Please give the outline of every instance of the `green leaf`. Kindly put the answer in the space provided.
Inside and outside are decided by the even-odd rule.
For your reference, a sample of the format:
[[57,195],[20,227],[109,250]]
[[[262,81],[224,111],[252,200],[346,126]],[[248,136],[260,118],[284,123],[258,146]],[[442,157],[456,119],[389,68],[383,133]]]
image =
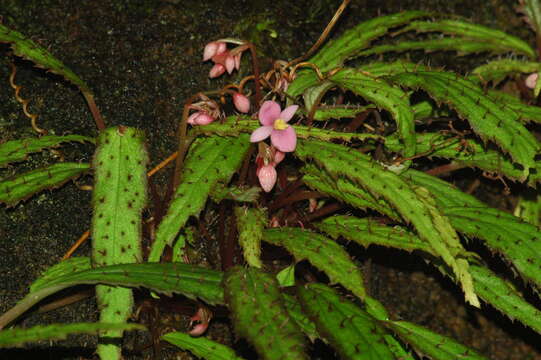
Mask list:
[[376,106],[372,104],[364,106],[342,105],[330,105],[320,104],[315,112],[313,120],[318,121],[324,121],[332,119],[355,118],[359,114],[372,110],[376,109]]
[[267,220],[265,212],[258,208],[240,207],[235,207],[235,214],[239,236],[238,240],[243,252],[244,257],[248,265],[260,268],[264,267],[260,259],[261,251],[261,241],[263,234],[263,228]]
[[384,323],[393,331],[405,342],[409,343],[420,355],[429,357],[435,360],[454,360],[458,359],[473,360],[489,360],[474,351],[456,342],[452,339],[435,333],[418,325],[403,321],[388,321]]
[[[1,328],[40,301],[50,295],[69,287],[81,284],[102,284],[126,287],[144,287],[150,290],[168,295],[175,293],[181,294],[191,299],[200,299],[210,304],[224,304],[223,291],[221,287],[222,273],[193,265],[181,263],[145,263],[141,264],[128,264],[114,265],[64,274],[55,278],[48,276],[47,281],[41,280],[32,285],[32,291],[7,312],[0,317],[0,328]],[[64,269],[60,268],[62,273],[69,268],[69,264]],[[82,266],[84,262],[82,261],[77,266]]]
[[294,286],[295,284],[295,265],[289,265],[276,274],[276,278],[280,286],[281,287],[285,287]]
[[366,190],[354,184],[348,179],[340,177],[335,179],[330,177],[325,171],[320,169],[313,165],[307,164],[300,170],[305,174],[302,179],[305,184],[311,188],[317,191],[344,202],[362,210],[373,209],[395,220],[400,221],[401,219],[400,215],[393,209],[389,205],[383,198],[377,198]]
[[434,195],[439,207],[450,220],[456,230],[469,236],[481,239],[491,250],[502,254],[505,259],[511,262],[520,275],[525,279],[534,283],[541,288],[541,260],[538,255],[541,251],[541,231],[536,227],[517,217],[497,209],[493,209],[471,196],[460,191],[450,184],[429,175],[412,170],[408,170],[402,176],[417,184],[426,188]]
[[14,206],[20,201],[24,200],[43,190],[57,188],[61,186],[69,180],[74,179],[90,169],[90,165],[85,163],[77,163],[66,162],[54,164],[49,166],[31,171],[5,179],[0,182],[0,202],[7,204],[9,206]]
[[458,20],[445,19],[437,21],[413,21],[407,26],[403,28],[400,32],[412,31],[421,32],[439,32],[457,37],[461,37],[460,40],[474,40],[480,43],[487,43],[495,46],[494,52],[513,52],[525,55],[531,58],[535,58],[537,53],[524,41],[499,30],[492,29],[487,27]]
[[[456,164],[462,167],[476,167],[488,172],[503,175],[511,179],[518,180],[522,178],[523,171],[505,155],[494,149],[489,149],[477,140],[473,139],[462,139],[438,133],[417,134],[417,156],[436,157],[450,159]],[[390,136],[385,139],[385,147],[391,151],[398,151],[401,147],[400,143],[396,136]],[[529,179],[531,185],[539,180],[539,173],[531,173]]]
[[226,274],[224,278],[224,289],[226,301],[232,313],[233,323],[238,334],[248,339],[255,347],[259,355],[265,360],[292,359],[308,359],[304,352],[305,343],[301,332],[297,325],[289,316],[284,305],[277,281],[274,277],[255,268],[232,267]]
[[250,145],[248,136],[244,134],[234,138],[220,137],[198,138],[191,147],[184,164],[183,175],[171,202],[169,209],[158,227],[155,240],[152,245],[148,261],[154,262],[159,260],[166,245],[171,245],[179,232],[185,225],[190,216],[197,216],[203,208],[211,192],[219,183],[226,184],[240,166]]
[[[369,46],[372,41],[387,34],[390,29],[410,22],[414,19],[428,16],[430,14],[420,11],[407,11],[405,12],[382,16],[366,21],[347,31],[341,36],[329,42],[318,51],[316,55],[309,60],[309,62],[316,65],[324,73],[335,68],[342,66],[345,61],[359,55],[357,54]],[[296,78],[289,86],[287,92],[289,96],[296,97],[305,91],[308,87],[316,85],[319,81],[316,75],[313,71],[307,70],[298,73]]]
[[468,79],[475,81],[480,80],[483,82],[487,82],[492,81],[497,84],[498,83],[505,78],[511,75],[523,73],[532,73],[541,70],[541,63],[512,59],[500,59],[496,60],[493,60],[474,69]]
[[60,136],[49,135],[38,138],[27,138],[20,140],[13,140],[0,144],[0,167],[5,167],[8,163],[18,162],[26,160],[29,154],[41,151],[46,148],[55,148],[59,146],[59,144],[66,142],[89,142],[93,143],[94,139],[89,137],[78,135],[72,135]]
[[161,338],[166,341],[185,350],[188,350],[196,356],[208,360],[242,360],[242,358],[237,356],[236,355],[234,350],[224,345],[206,338],[204,337],[193,337],[185,333],[179,332],[173,332],[163,335]]
[[377,321],[364,311],[349,301],[340,297],[334,290],[322,284],[314,283],[298,287],[298,293],[303,309],[316,324],[318,333],[322,335],[344,359],[350,359],[369,360],[374,359],[383,360],[387,359],[391,360],[395,359],[384,338],[386,330],[379,325]]
[[[251,133],[262,125],[258,121],[250,120],[248,117],[233,116],[228,118],[222,123],[216,122],[203,126],[198,127],[194,132],[196,134],[228,136],[238,136],[243,133]],[[381,139],[382,137],[374,134],[358,133],[348,133],[329,130],[313,127],[298,125],[294,125],[297,137],[303,139],[319,139],[324,141],[337,140],[349,141],[356,140]]]
[[144,326],[137,324],[93,323],[75,323],[71,324],[56,324],[44,326],[36,326],[29,328],[14,328],[0,331],[0,348],[20,346],[26,343],[44,340],[60,340],[64,339],[71,334],[98,334],[107,331],[113,330],[118,331],[145,330]]
[[62,261],[50,267],[43,272],[40,277],[33,282],[30,287],[29,291],[31,293],[48,286],[50,281],[62,276],[85,270],[88,270],[92,268],[91,263],[91,259],[88,257],[73,257]]
[[336,240],[341,236],[348,240],[353,241],[365,247],[367,247],[373,244],[388,247],[395,248],[411,252],[415,250],[421,250],[432,254],[432,250],[429,244],[423,241],[418,237],[400,226],[383,226],[376,221],[368,218],[359,218],[351,216],[332,216],[319,223],[315,223],[316,228],[324,232]]
[[519,117],[517,113],[494,101],[489,97],[485,95],[480,87],[456,74],[447,72],[425,71],[420,71],[415,73],[410,72],[395,75],[390,79],[410,88],[421,88],[426,91],[439,102],[445,102],[457,111],[460,116],[469,121],[472,128],[484,141],[489,140],[496,143],[504,152],[509,153],[513,160],[524,167],[522,181],[529,175],[529,169],[535,167],[534,158],[539,150],[539,144],[535,138],[519,121]]
[[439,210],[433,207],[426,196],[420,196],[411,185],[394,173],[384,168],[365,155],[346,147],[334,144],[300,140],[297,145],[296,155],[305,161],[313,160],[335,177],[344,176],[370,193],[375,197],[381,197],[386,200],[388,204],[398,211],[404,220],[412,224],[421,238],[429,243],[438,254],[453,270],[465,293],[467,300],[476,305],[476,295],[472,293],[467,268],[467,264],[456,257],[463,249],[458,250],[458,245],[451,238],[456,236],[452,227],[443,225],[447,220],[439,214]]
[[425,52],[444,51],[456,51],[458,56],[462,56],[474,53],[486,52],[499,53],[509,52],[509,48],[503,47],[497,43],[489,43],[471,39],[457,38],[438,38],[419,41],[401,41],[391,44],[386,44],[375,46],[360,53],[359,56],[368,56],[392,52],[402,52],[418,50],[424,50]]
[[399,136],[403,143],[403,153],[404,157],[409,157],[415,154],[415,133],[414,114],[410,105],[408,96],[405,92],[398,88],[390,85],[385,81],[381,79],[375,79],[365,74],[364,69],[361,71],[355,69],[347,68],[341,70],[330,78],[330,80],[340,86],[349,90],[375,104],[391,113],[397,124],[398,132]]
[[323,271],[329,278],[332,283],[339,283],[356,295],[362,299],[366,295],[361,272],[343,248],[335,242],[319,234],[298,228],[281,228],[277,229],[267,229],[263,234],[263,240],[272,244],[285,247],[295,258],[299,262],[305,259],[317,268]]
[[[141,215],[147,199],[147,185],[146,166],[148,162],[148,156],[144,147],[144,137],[142,132],[133,128],[121,126],[107,129],[101,132],[97,141],[97,148],[94,158],[95,178],[93,194],[92,242],[92,261],[94,266],[100,266],[142,262],[141,233]],[[96,288],[97,303],[100,310],[100,323],[125,323],[131,315],[134,303],[133,295],[131,289],[99,285]],[[112,339],[122,338],[122,330],[103,333],[97,348],[97,352],[102,360],[122,359],[120,346],[113,343]]]
[[[373,244],[405,250],[410,252],[416,250],[436,256],[435,252],[431,249],[429,245],[410,232],[403,229],[383,225],[375,221],[348,216],[334,216],[314,225],[319,229],[336,238],[340,236],[347,240],[356,242],[366,247]],[[541,312],[524,300],[518,291],[507,281],[497,276],[487,268],[471,263],[469,269],[472,276],[474,288],[477,295],[500,311],[511,319],[517,319],[541,334]],[[383,308],[377,308],[378,303],[371,303],[374,299],[367,297],[366,301],[368,311],[381,320],[388,320],[388,316]],[[444,271],[445,267],[437,266],[440,271]]]
[[299,301],[294,297],[290,295],[284,293],[282,294],[283,300],[289,315],[296,323],[302,331],[312,342],[316,339],[320,338],[319,334],[317,333],[316,326],[306,315],[302,310]]
[[15,30],[11,30],[0,23],[0,42],[9,43],[15,55],[34,62],[37,66],[45,69],[64,77],[73,84],[80,88],[84,92],[90,92],[88,86],[72,71],[45,49]]

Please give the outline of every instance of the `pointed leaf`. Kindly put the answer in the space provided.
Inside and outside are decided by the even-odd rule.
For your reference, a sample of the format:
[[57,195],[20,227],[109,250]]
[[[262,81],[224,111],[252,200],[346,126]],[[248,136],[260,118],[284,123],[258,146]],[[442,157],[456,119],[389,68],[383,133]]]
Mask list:
[[89,137],[78,135],[69,135],[63,136],[48,135],[38,138],[27,138],[20,140],[13,140],[0,144],[0,167],[3,167],[9,163],[18,162],[26,160],[29,154],[41,151],[46,148],[55,148],[64,142],[89,142],[93,143],[94,139]]
[[457,111],[460,116],[468,120],[473,130],[485,141],[489,140],[496,143],[504,152],[509,153],[513,160],[524,167],[522,181],[529,175],[529,169],[535,167],[534,158],[540,148],[539,144],[533,135],[519,122],[517,113],[495,102],[489,97],[485,95],[480,87],[456,74],[446,72],[420,71],[415,73],[404,73],[393,76],[391,80],[412,88],[422,88],[438,101],[447,103]]
[[60,187],[70,179],[74,179],[90,169],[90,165],[83,163],[75,163],[66,162],[54,164],[43,168],[34,170],[18,175],[0,181],[0,202],[12,207],[20,201],[24,200],[41,191]]
[[350,359],[369,360],[374,359],[383,360],[387,359],[391,360],[395,359],[384,338],[387,332],[378,323],[374,318],[351,302],[342,298],[330,288],[322,284],[314,283],[298,287],[298,293],[303,309],[316,324],[318,330],[340,355],[343,359]]
[[113,330],[119,331],[140,330],[145,330],[144,326],[137,324],[124,324],[102,323],[74,323],[70,324],[56,324],[44,326],[36,326],[29,328],[13,328],[0,331],[0,348],[20,346],[26,343],[44,340],[62,340],[71,334],[95,334]]
[[274,277],[255,268],[232,267],[226,274],[224,278],[224,288],[226,301],[232,313],[233,323],[238,334],[248,339],[255,347],[259,355],[265,360],[292,359],[308,359],[304,352],[305,343],[301,332],[297,325],[289,316],[285,308],[278,284]]
[[185,160],[183,175],[174,195],[167,213],[158,227],[155,240],[152,246],[148,261],[154,262],[159,260],[166,245],[171,245],[179,232],[185,225],[190,216],[197,216],[203,208],[212,190],[219,183],[227,183],[240,166],[250,145],[248,136],[244,134],[234,138],[220,137],[215,136],[196,140],[192,146]]
[[268,229],[263,234],[263,240],[272,244],[285,247],[294,256],[297,261],[307,260],[313,265],[325,273],[329,278],[332,283],[339,283],[356,295],[362,299],[366,295],[361,272],[343,248],[335,242],[319,234],[298,228],[280,228],[278,229]]
[[339,145],[314,141],[298,141],[296,155],[305,161],[312,159],[334,176],[345,176],[376,197],[382,197],[395,209],[399,212],[403,219],[413,225],[421,238],[431,244],[432,248],[437,251],[439,256],[452,268],[465,293],[467,300],[476,305],[476,299],[471,290],[470,277],[467,271],[467,264],[455,257],[462,251],[459,244],[451,239],[457,236],[451,226],[442,226],[448,220],[439,214],[439,210],[431,205],[427,197],[418,195],[411,185],[394,173],[385,169],[367,156],[351,149]]
[[15,55],[34,62],[37,66],[45,69],[62,76],[85,92],[90,92],[88,86],[72,71],[45,49],[15,30],[11,30],[0,23],[0,42],[9,43]]
[[198,357],[208,360],[242,360],[242,358],[237,356],[236,355],[234,350],[224,345],[204,337],[193,337],[185,333],[179,332],[172,332],[166,334],[161,337],[164,340],[185,350],[187,350]]

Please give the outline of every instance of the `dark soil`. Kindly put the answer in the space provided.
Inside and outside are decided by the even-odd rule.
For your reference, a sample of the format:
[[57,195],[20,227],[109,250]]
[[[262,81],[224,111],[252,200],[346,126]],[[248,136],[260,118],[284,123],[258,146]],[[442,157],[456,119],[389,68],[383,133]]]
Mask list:
[[[68,1],[56,0],[34,1],[0,0],[0,13],[4,24],[21,32],[48,49],[87,82],[96,95],[96,101],[109,126],[120,124],[144,129],[153,166],[176,149],[175,134],[184,101],[194,92],[216,88],[226,81],[235,81],[246,74],[234,74],[232,78],[208,79],[209,64],[200,62],[205,43],[221,37],[248,38],[260,46],[263,57],[289,59],[299,56],[313,44],[340,2],[335,0],[271,1],[267,0],[241,1],[144,0],[140,1]],[[369,250],[373,262],[367,266],[372,294],[386,305],[394,318],[403,318],[446,334],[496,360],[541,359],[539,336],[507,319],[486,306],[480,311],[464,306],[460,293],[452,283],[436,274],[418,258],[405,254],[380,250]],[[44,270],[57,262],[89,225],[91,216],[90,193],[70,183],[60,189],[43,193],[14,207],[0,211],[0,311],[4,312],[26,293],[29,285]],[[56,134],[74,133],[95,136],[97,132],[90,113],[79,91],[61,78],[35,68],[30,63],[14,59],[18,70],[15,82],[23,86],[22,96],[31,100],[30,110],[39,114],[38,125]],[[513,11],[515,1],[490,0],[447,1],[443,0],[353,0],[334,35],[366,19],[407,9],[433,10],[462,16],[484,25],[495,27],[530,40],[532,36]],[[7,46],[0,45],[0,142],[32,135],[29,121],[23,114],[9,85],[10,64],[13,60]],[[53,344],[45,343],[14,350],[0,350],[1,359],[92,359],[95,342],[94,337],[80,336]],[[40,315],[29,315],[20,325],[27,326],[57,322],[96,321],[97,313],[94,300],[90,298],[73,305]],[[188,315],[193,309],[152,303],[160,308],[160,314],[142,314],[159,320],[162,329],[175,328],[185,331]],[[76,144],[62,147],[63,156],[69,160],[89,162],[92,155],[92,146]],[[24,165],[0,170],[2,176],[53,162],[55,154],[46,152],[32,157]],[[233,340],[227,322],[218,320],[210,328],[210,337],[230,344]],[[441,56],[442,64],[452,68],[484,63],[483,58]],[[190,359],[190,355],[169,349],[156,356],[151,347],[143,352],[146,359]],[[493,204],[501,204],[503,195],[501,183],[486,183],[479,188],[488,190]],[[140,338],[129,337],[129,346],[141,348],[150,340],[139,334]],[[166,175],[158,175],[155,181],[160,187],[165,183]],[[89,255],[89,247],[88,243],[79,250],[78,255]],[[79,184],[90,183],[84,177]],[[451,57],[454,64],[444,63]],[[128,358],[141,359],[138,354]]]

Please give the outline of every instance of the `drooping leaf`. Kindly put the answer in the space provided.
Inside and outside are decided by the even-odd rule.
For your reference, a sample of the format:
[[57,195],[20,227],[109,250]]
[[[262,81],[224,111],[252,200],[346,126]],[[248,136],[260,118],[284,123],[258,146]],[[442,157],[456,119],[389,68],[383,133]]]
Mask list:
[[456,230],[469,236],[483,240],[487,247],[493,251],[501,254],[505,259],[511,263],[523,278],[534,283],[541,288],[541,261],[538,255],[541,251],[541,231],[536,227],[517,217],[497,209],[491,208],[473,197],[460,191],[450,184],[434,177],[414,170],[407,170],[402,176],[417,184],[426,188],[433,194],[438,205],[449,219]]
[[152,245],[148,261],[159,261],[165,246],[173,243],[179,231],[183,228],[190,216],[197,216],[203,208],[212,190],[219,183],[227,183],[240,166],[245,155],[250,145],[249,139],[247,135],[242,134],[234,138],[216,136],[198,139],[193,144],[185,160],[183,175],[171,202],[169,209],[157,229],[155,241]]
[[[0,327],[12,321],[35,304],[50,295],[69,287],[81,284],[102,284],[126,287],[144,287],[150,290],[168,295],[174,293],[181,294],[192,299],[200,299],[210,304],[223,304],[223,291],[221,287],[222,273],[193,265],[181,263],[144,263],[142,264],[130,264],[114,265],[68,273],[63,272],[70,267],[68,266],[59,273],[64,274],[57,277],[47,276],[47,281],[39,281],[32,285],[32,291],[28,294],[11,309],[0,317]],[[84,266],[83,260],[76,266]]]
[[296,324],[290,317],[284,305],[278,284],[274,277],[256,268],[233,267],[229,269],[224,278],[224,289],[226,301],[232,313],[233,324],[237,333],[252,342],[261,358],[268,360],[289,359],[307,359],[304,349],[305,345],[302,333]]
[[483,90],[477,85],[470,81],[450,72],[434,71],[420,71],[415,73],[411,72],[394,75],[391,80],[411,88],[422,88],[438,101],[446,103],[457,111],[459,115],[468,121],[475,133],[479,135],[484,141],[490,141],[496,143],[504,152],[508,153],[514,161],[524,167],[522,181],[528,176],[530,168],[535,167],[534,157],[538,152],[540,147],[538,142],[532,134],[520,123],[518,113],[497,103],[489,97],[484,95]]
[[374,359],[383,360],[387,359],[391,360],[395,359],[384,338],[387,332],[366,312],[349,301],[342,298],[333,290],[322,284],[314,283],[298,287],[298,293],[303,309],[316,324],[318,333],[322,335],[344,359],[350,359],[369,360]]
[[529,25],[534,32],[538,35],[541,33],[541,4],[536,0],[519,0],[520,5],[517,9],[520,13],[524,14],[523,20]]
[[344,68],[331,77],[330,81],[364,98],[378,106],[390,112],[397,124],[397,131],[403,144],[403,153],[404,157],[409,157],[415,154],[415,133],[414,114],[409,103],[409,98],[405,92],[381,79],[375,79],[361,71],[349,68]]
[[264,267],[260,259],[261,251],[261,241],[263,234],[263,228],[267,220],[265,212],[258,208],[236,207],[235,212],[239,236],[238,242],[242,248],[244,257],[248,265],[260,268]]
[[118,331],[145,330],[144,326],[137,324],[96,323],[74,323],[70,324],[56,324],[44,326],[36,326],[29,328],[13,328],[0,331],[0,348],[21,346],[26,343],[44,340],[62,340],[71,334],[98,334],[107,331]]
[[[142,211],[147,199],[147,183],[146,168],[148,157],[144,144],[144,137],[142,132],[133,128],[121,126],[102,130],[97,141],[97,148],[94,158],[95,179],[93,192],[92,245],[92,266],[101,266],[142,262],[142,250],[141,245]],[[125,323],[131,315],[134,302],[132,289],[99,285],[95,288],[100,315],[99,321],[103,323]],[[118,360],[122,358],[120,345],[112,343],[111,339],[122,337],[122,331],[110,331],[103,334],[97,348],[97,352],[102,360]]]
[[297,145],[295,155],[306,161],[313,160],[320,166],[335,176],[344,176],[376,197],[381,197],[399,213],[405,221],[412,224],[421,238],[429,243],[438,254],[452,269],[458,281],[460,281],[467,300],[476,305],[475,296],[472,292],[466,264],[455,257],[461,252],[460,245],[450,239],[455,237],[452,227],[441,225],[448,220],[439,215],[439,210],[431,206],[427,197],[421,197],[410,184],[391,171],[385,169],[367,156],[355,150],[334,144],[300,140]]
[[62,261],[50,267],[43,272],[40,277],[33,282],[30,287],[29,292],[31,293],[48,286],[50,281],[62,276],[67,275],[81,271],[88,270],[92,268],[91,263],[91,259],[88,257],[73,257]]
[[[361,51],[369,46],[372,41],[387,34],[391,28],[406,24],[415,19],[425,17],[429,14],[428,13],[419,11],[407,11],[405,12],[382,16],[366,21],[347,31],[341,36],[329,42],[319,50],[316,55],[309,60],[309,62],[316,65],[324,73],[328,71],[341,66],[345,61],[358,55]],[[287,92],[289,96],[296,97],[305,91],[308,87],[316,85],[319,81],[314,71],[306,70],[298,73],[296,78],[289,86]]]
[[[377,245],[409,251],[417,250],[429,254],[436,255],[428,244],[407,230],[380,224],[372,220],[358,218],[351,216],[333,216],[315,225],[319,229],[335,238],[340,236],[347,240],[354,241],[366,247],[370,245]],[[541,334],[541,312],[532,305],[525,301],[518,291],[507,281],[499,277],[487,268],[476,264],[470,264],[469,269],[471,273],[476,294],[486,302],[493,306],[511,319],[517,319]],[[379,314],[378,319],[386,319],[386,314]],[[437,267],[440,271],[445,268]]]
[[77,163],[65,162],[55,164],[42,168],[34,170],[2,180],[0,183],[0,202],[4,203],[10,206],[16,205],[20,201],[24,200],[41,191],[47,189],[52,189],[60,187],[70,179],[74,179],[90,169],[90,165],[85,163]]
[[325,273],[333,283],[339,283],[356,295],[362,299],[366,295],[361,272],[343,248],[335,242],[317,233],[299,228],[280,228],[278,229],[268,229],[263,232],[263,240],[272,244],[285,247],[294,256],[297,261],[308,260],[311,264]]
[[316,329],[316,325],[312,322],[302,310],[299,301],[294,297],[283,292],[283,300],[289,315],[296,323],[302,331],[312,342],[316,339],[320,337]]
[[37,66],[45,69],[62,76],[82,90],[80,91],[90,92],[88,86],[71,70],[55,57],[48,51],[31,40],[27,38],[22,34],[14,30],[11,30],[0,23],[0,42],[9,43],[15,55],[34,62]]
[[462,40],[474,40],[480,43],[487,43],[494,46],[493,52],[514,52],[518,54],[522,54],[532,58],[536,58],[536,53],[525,41],[499,30],[493,29],[480,25],[458,20],[444,19],[437,21],[413,21],[408,25],[401,29],[400,32],[412,31],[421,32],[435,32],[442,33],[458,37]]
[[224,345],[204,337],[193,337],[185,333],[179,332],[171,332],[162,336],[161,338],[166,341],[185,350],[187,350],[198,357],[208,360],[242,360],[243,358],[237,356],[234,350]]
[[46,148],[55,148],[59,146],[59,144],[66,142],[89,142],[93,143],[94,139],[89,137],[78,135],[67,135],[63,136],[47,135],[39,138],[27,138],[20,140],[16,140],[8,141],[0,145],[0,167],[5,167],[8,163],[18,162],[26,160],[29,154],[41,151]]

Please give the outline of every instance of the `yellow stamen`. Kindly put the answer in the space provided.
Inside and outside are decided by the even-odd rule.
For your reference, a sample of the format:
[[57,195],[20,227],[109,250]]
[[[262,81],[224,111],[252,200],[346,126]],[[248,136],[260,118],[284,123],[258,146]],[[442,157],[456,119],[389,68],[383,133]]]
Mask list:
[[289,125],[282,119],[279,118],[274,121],[273,128],[276,130],[285,130]]

